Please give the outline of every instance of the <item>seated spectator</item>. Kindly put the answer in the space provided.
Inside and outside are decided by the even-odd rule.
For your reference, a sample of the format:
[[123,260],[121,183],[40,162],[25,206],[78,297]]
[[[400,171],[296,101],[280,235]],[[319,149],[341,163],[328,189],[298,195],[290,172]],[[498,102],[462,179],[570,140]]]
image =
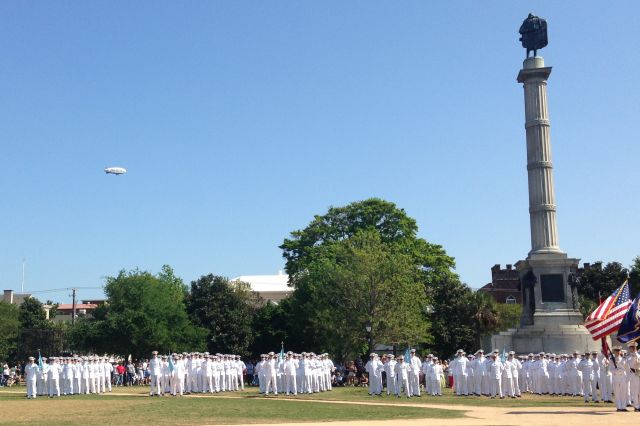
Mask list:
[[347,366],[347,380],[346,384],[349,386],[354,386],[357,384],[356,381],[357,369],[353,361],[350,361]]
[[359,385],[363,387],[367,387],[369,383],[368,374],[364,373],[363,373],[360,378]]

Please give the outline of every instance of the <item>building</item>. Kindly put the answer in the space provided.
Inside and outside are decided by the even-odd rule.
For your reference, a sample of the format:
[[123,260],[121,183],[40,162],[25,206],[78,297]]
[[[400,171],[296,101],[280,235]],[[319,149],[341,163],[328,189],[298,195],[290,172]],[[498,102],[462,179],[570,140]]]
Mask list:
[[31,295],[30,293],[17,293],[12,290],[4,290],[3,295],[3,301],[12,304],[20,305],[26,299],[32,296]]
[[[53,319],[54,322],[71,322],[73,313],[73,304],[58,304],[56,315]],[[91,314],[94,309],[99,305],[99,304],[82,302],[83,303],[76,303],[75,307],[76,313],[76,318],[83,317]]]
[[282,270],[276,275],[247,275],[234,278],[230,281],[239,281],[249,283],[251,290],[256,292],[265,300],[277,303],[285,298],[293,292],[293,288],[288,286],[288,275],[282,273]]
[[491,269],[491,282],[477,290],[489,294],[499,303],[516,304],[521,304],[522,300],[521,295],[519,273],[511,264],[507,264],[505,269],[501,269],[501,264],[496,264]]
[[[477,291],[485,292],[489,294],[499,303],[509,303],[520,304],[522,299],[520,288],[520,283],[518,271],[511,265],[507,264],[505,269],[501,269],[501,264],[496,264],[491,269],[492,281],[481,288]],[[576,276],[579,277],[586,271],[592,268],[602,268],[602,264],[598,262],[594,264],[584,263],[582,268],[576,269]]]

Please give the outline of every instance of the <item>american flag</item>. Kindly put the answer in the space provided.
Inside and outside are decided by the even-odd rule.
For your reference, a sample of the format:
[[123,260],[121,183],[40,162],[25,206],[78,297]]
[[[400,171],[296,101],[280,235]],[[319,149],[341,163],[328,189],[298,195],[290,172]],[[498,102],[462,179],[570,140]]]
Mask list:
[[593,340],[598,340],[618,330],[622,321],[626,314],[631,304],[628,281],[627,280],[617,289],[589,315],[585,321],[585,326],[592,335]]

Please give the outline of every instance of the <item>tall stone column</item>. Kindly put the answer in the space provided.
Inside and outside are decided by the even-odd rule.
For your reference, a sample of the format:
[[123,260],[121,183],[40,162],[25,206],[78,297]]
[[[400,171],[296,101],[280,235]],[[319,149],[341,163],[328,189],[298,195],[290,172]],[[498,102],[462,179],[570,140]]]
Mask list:
[[552,253],[564,253],[559,249],[557,227],[555,194],[553,176],[550,137],[550,127],[547,103],[547,80],[551,72],[551,67],[545,67],[543,57],[532,57],[526,59],[517,80],[524,85],[526,142],[527,146],[527,160],[531,241],[531,250],[529,255]]
[[[509,347],[519,353],[540,352],[571,353],[576,350],[583,352],[599,348],[583,325],[583,319],[575,296],[575,280],[573,275],[577,271],[579,259],[569,257],[559,248],[556,214],[556,205],[553,176],[549,118],[547,102],[547,81],[551,72],[551,67],[545,67],[544,59],[537,55],[537,50],[544,48],[547,44],[546,20],[529,14],[519,30],[523,47],[527,48],[527,56],[516,80],[524,86],[525,118],[531,247],[527,258],[516,263],[516,268],[519,272],[523,303],[520,327],[492,336],[492,347]],[[528,57],[532,50],[535,56]]]

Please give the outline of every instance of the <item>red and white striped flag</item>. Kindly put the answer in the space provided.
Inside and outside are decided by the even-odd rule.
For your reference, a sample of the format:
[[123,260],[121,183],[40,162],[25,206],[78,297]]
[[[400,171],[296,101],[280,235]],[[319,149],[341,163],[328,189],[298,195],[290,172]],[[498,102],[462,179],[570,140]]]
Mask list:
[[617,331],[631,304],[628,282],[628,279],[617,289],[589,315],[585,321],[585,326],[592,335],[593,340],[597,340],[602,338]]

